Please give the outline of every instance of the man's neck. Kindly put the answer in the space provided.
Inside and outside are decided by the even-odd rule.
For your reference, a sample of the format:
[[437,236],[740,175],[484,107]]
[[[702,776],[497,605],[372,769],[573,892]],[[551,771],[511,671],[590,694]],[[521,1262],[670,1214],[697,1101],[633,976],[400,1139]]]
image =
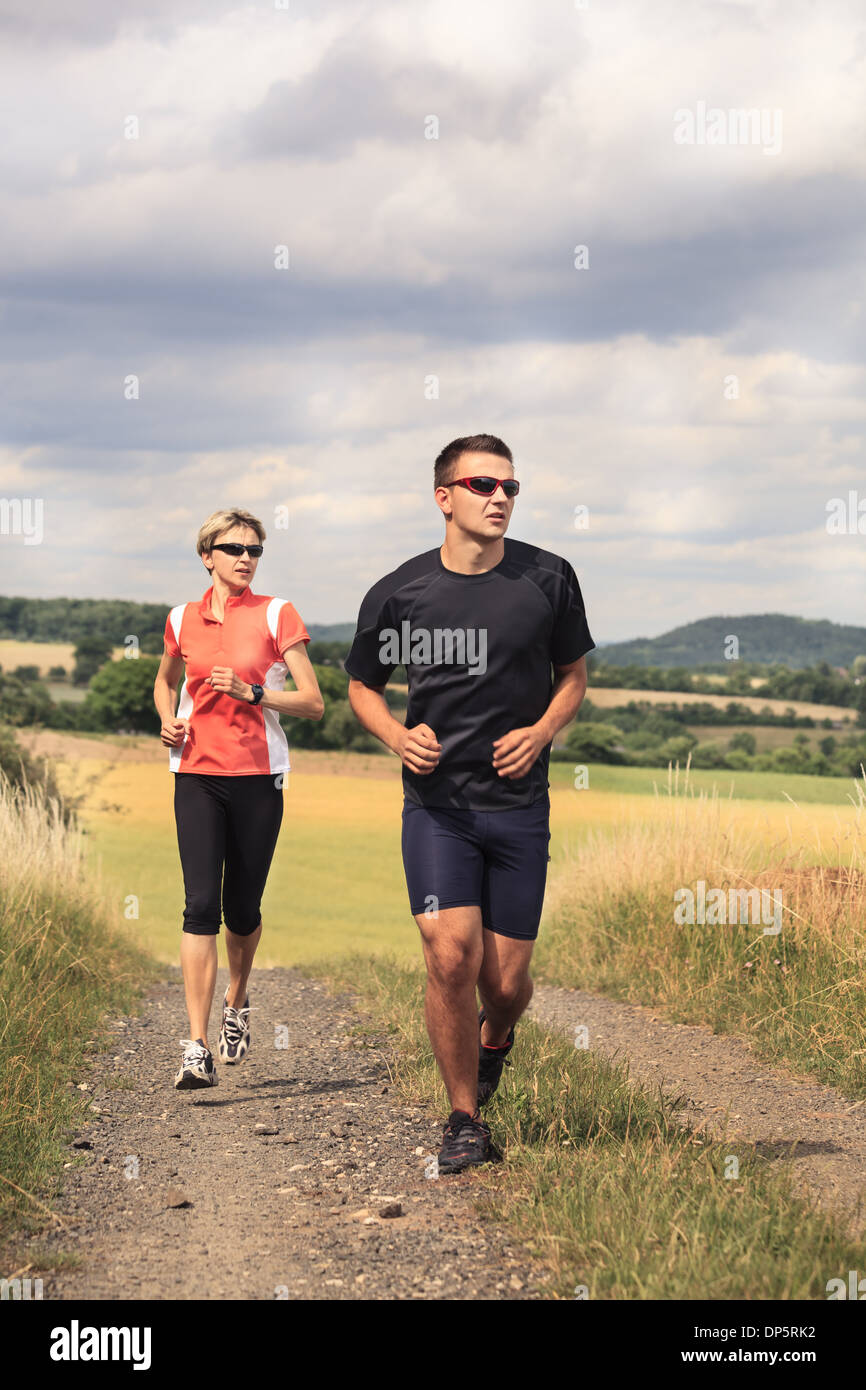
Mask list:
[[503,537],[481,540],[464,534],[453,536],[447,532],[445,541],[439,551],[443,564],[447,569],[464,574],[479,574],[490,570],[500,563],[504,557],[505,549],[505,542]]

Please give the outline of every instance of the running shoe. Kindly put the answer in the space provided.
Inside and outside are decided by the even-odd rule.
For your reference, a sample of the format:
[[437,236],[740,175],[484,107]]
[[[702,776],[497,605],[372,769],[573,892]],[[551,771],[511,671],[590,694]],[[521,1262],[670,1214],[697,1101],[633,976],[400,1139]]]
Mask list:
[[220,1060],[226,1064],[231,1065],[242,1062],[249,1049],[251,1040],[249,1020],[250,1009],[248,995],[243,1007],[239,1009],[228,1006],[225,1001],[227,990],[224,999],[222,1018],[218,1047]]
[[174,1084],[176,1089],[196,1089],[218,1085],[218,1078],[215,1068],[212,1054],[200,1039],[185,1039],[180,1041],[184,1049],[182,1065],[176,1076]]
[[510,1029],[506,1043],[500,1046],[490,1047],[481,1043],[480,1038],[481,1027],[486,1017],[483,1008],[479,1014],[479,1053],[478,1076],[478,1104],[479,1108],[490,1099],[498,1087],[503,1067],[512,1065],[507,1055],[514,1044],[514,1027]]
[[501,1157],[491,1142],[490,1128],[479,1118],[478,1111],[473,1117],[463,1110],[453,1110],[444,1129],[442,1145],[438,1154],[438,1172],[443,1173],[458,1172],[468,1167],[495,1160]]

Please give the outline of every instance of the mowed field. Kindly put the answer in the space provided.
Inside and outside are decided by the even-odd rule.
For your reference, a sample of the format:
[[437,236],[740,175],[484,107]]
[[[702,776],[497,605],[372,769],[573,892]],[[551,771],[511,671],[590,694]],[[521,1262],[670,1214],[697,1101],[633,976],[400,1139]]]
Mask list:
[[[0,669],[10,671],[21,665],[38,666],[41,675],[46,676],[51,667],[62,666],[70,672],[74,665],[75,644],[70,642],[52,642],[48,643],[24,641],[13,639],[0,639]],[[117,660],[123,657],[123,646],[112,649],[112,659]]]
[[819,704],[805,701],[769,699],[749,695],[711,694],[696,694],[658,690],[640,690],[605,687],[593,687],[588,693],[593,703],[601,708],[617,708],[633,701],[654,704],[690,704],[700,702],[718,708],[725,708],[732,700],[755,712],[768,708],[775,714],[783,715],[790,708],[799,716],[808,716],[820,722],[826,719],[836,722],[856,724],[857,712],[849,707]]
[[[417,928],[409,913],[400,850],[402,792],[399,765],[394,757],[294,750],[286,789],[283,826],[263,905],[264,932],[258,958],[261,965],[303,963],[353,951],[388,953],[405,960],[418,955]],[[119,914],[137,924],[143,944],[164,960],[176,960],[182,921],[183,890],[172,808],[174,778],[159,739],[79,737],[49,732],[20,731],[23,744],[57,758],[62,789],[84,797],[81,814],[89,853],[116,899]],[[695,800],[715,795],[722,801],[722,815],[765,843],[805,848],[814,862],[843,863],[862,812],[855,781],[761,773],[718,774],[707,771],[691,774],[688,787]],[[551,764],[551,889],[559,876],[569,873],[573,853],[589,834],[659,817],[671,791],[684,786],[683,773],[592,765],[588,787],[577,790],[569,763]]]

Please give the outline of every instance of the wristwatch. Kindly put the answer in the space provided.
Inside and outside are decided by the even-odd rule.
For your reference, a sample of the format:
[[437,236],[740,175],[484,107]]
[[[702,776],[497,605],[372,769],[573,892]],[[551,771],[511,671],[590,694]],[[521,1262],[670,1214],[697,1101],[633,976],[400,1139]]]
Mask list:
[[260,703],[263,697],[264,689],[261,684],[253,683],[252,682],[251,687],[253,694],[252,700],[247,702],[256,705]]

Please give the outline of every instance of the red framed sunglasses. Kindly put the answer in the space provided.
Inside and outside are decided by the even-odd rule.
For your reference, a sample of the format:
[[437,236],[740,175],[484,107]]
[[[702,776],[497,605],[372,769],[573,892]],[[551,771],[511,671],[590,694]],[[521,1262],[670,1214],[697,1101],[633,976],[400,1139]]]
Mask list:
[[448,487],[456,485],[461,485],[477,495],[488,496],[493,496],[500,485],[506,498],[513,499],[519,493],[520,483],[515,479],[502,479],[486,476],[474,476],[455,480],[442,486]]

